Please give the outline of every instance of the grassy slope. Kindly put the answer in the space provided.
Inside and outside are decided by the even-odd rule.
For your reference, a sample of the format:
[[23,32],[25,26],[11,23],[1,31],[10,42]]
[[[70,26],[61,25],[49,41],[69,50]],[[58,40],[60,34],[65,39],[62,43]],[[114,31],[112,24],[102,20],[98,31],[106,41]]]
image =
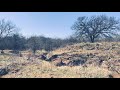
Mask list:
[[[16,67],[21,67],[19,72],[15,73],[10,73],[4,76],[1,77],[6,78],[39,78],[52,78],[50,77],[57,78],[96,78],[94,77],[100,78],[104,78],[108,77],[109,74],[112,73],[112,72],[104,68],[99,67],[97,66],[93,66],[91,65],[87,67],[77,66],[72,67],[66,66],[59,67],[55,66],[51,63],[37,59],[36,58],[33,62],[29,61],[26,60],[26,56],[22,57],[12,56],[12,57],[9,55],[0,55],[0,67],[3,67],[9,64],[15,63],[19,63],[20,64]],[[104,43],[100,43],[99,50],[94,49],[92,50],[86,50],[88,49],[81,47],[86,45],[86,43],[77,44],[58,49],[52,52],[51,54],[60,54],[64,53],[75,54],[85,54],[92,53],[96,55],[101,57],[106,56],[104,57],[107,61],[111,56],[111,60],[115,60],[120,58],[119,52],[120,48],[120,43],[114,43],[116,42],[111,43],[107,43],[103,42]],[[97,44],[91,44],[87,43],[90,47],[93,47]],[[24,63],[27,65],[22,65]]]

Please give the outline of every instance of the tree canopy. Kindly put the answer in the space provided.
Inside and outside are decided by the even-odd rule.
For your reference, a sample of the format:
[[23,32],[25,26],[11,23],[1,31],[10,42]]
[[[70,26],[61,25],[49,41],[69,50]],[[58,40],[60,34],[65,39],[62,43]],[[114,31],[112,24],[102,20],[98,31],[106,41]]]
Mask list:
[[84,37],[82,38],[87,38],[89,41],[93,43],[94,41],[95,43],[95,39],[99,37],[113,37],[111,36],[116,35],[118,30],[120,30],[120,24],[119,20],[114,17],[109,17],[105,15],[100,15],[96,16],[92,16],[90,17],[82,16],[84,17],[79,17],[72,27],[72,30],[75,30],[75,34],[77,38]]

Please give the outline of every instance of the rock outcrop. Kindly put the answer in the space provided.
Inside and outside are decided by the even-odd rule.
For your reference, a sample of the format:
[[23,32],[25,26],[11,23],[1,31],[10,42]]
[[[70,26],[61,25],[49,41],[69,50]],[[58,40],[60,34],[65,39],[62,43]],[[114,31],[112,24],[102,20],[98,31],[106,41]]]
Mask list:
[[6,68],[1,68],[0,71],[0,76],[2,76],[8,74],[9,70]]

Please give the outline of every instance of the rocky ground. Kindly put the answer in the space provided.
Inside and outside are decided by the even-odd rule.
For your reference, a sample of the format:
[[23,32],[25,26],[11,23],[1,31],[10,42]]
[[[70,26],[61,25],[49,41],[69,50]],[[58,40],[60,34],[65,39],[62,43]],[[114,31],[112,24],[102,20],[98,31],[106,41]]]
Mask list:
[[46,59],[39,56],[43,53],[37,53],[37,55],[33,57],[32,56],[30,60],[27,60],[27,51],[23,51],[22,54],[24,56],[20,57],[9,53],[4,55],[0,55],[0,74],[1,78],[120,78],[120,43],[116,42],[103,42],[101,43],[82,43],[71,45],[61,48],[58,49],[48,53],[45,57],[46,57]]

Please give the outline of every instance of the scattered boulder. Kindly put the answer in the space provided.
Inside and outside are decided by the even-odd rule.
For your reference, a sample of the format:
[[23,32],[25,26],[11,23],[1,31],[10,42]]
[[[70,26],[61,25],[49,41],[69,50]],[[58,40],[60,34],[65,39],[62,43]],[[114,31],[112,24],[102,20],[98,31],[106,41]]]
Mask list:
[[113,75],[109,74],[111,75],[108,75],[108,78],[113,78]]
[[94,58],[96,55],[92,53],[88,53],[90,54],[82,55],[81,56],[81,57],[88,58]]
[[64,60],[66,59],[62,60],[62,61],[65,65],[69,65],[67,64],[71,61],[69,60]]
[[85,56],[83,55],[75,54],[71,55],[64,53],[59,55],[54,55],[49,58],[48,60],[54,62],[56,66],[63,66],[61,65],[66,66],[76,66],[81,65],[85,63],[87,59],[87,58],[86,54]]
[[61,56],[68,56],[68,54],[66,53],[62,53]]
[[94,50],[96,48],[95,45],[91,44],[85,44],[83,47],[83,49],[88,50]]
[[14,73],[18,72],[21,68],[22,67],[21,64],[15,63],[13,63],[11,64],[6,67],[7,69],[8,71],[9,69],[9,73]]
[[60,62],[55,65],[57,66],[65,66],[66,64],[61,61]]
[[120,73],[120,64],[119,60],[111,60],[110,59],[109,63],[108,67],[109,65],[109,70],[115,72]]
[[109,78],[120,78],[120,74],[114,73],[116,74],[111,74],[110,73]]
[[101,66],[104,60],[100,60],[99,58],[91,58],[93,59],[89,59],[84,63],[87,65],[100,66]]
[[62,60],[58,58],[59,59],[54,59],[56,60],[52,61],[55,66],[65,66],[66,65]]
[[103,61],[102,65],[101,63],[101,68],[109,69],[107,68],[109,68],[108,63],[107,61]]
[[[120,71],[119,66],[120,68],[120,60],[117,61],[115,60],[110,61],[111,59],[115,59],[116,57],[120,58],[119,57],[117,54],[115,58],[115,54],[112,54],[112,51],[108,51],[111,50],[111,45],[112,44],[108,45],[105,43],[93,43],[95,44],[91,43],[81,43],[83,44],[79,44],[67,46],[65,48],[61,48],[61,50],[65,50],[68,52],[64,52],[61,54],[50,55],[50,58],[46,59],[49,61],[58,63],[58,61],[59,63],[61,59],[63,64],[64,63],[63,65],[70,66],[76,66],[80,65],[87,66],[91,65],[96,66],[102,67],[103,68],[107,68],[105,69],[109,68],[108,60],[109,61],[111,62],[110,66],[111,65],[113,65],[116,70],[119,71]],[[82,49],[84,50],[85,48],[85,52],[81,50],[78,49]],[[105,52],[101,54],[101,51],[103,51]],[[109,56],[107,53],[109,53],[110,52]],[[113,44],[112,48],[114,46]],[[93,52],[90,51],[93,50]],[[96,49],[97,51],[97,52],[95,51]]]
[[9,70],[5,68],[1,68],[0,71],[0,76],[2,76],[8,74]]
[[40,57],[38,59],[46,60],[48,58],[44,55],[40,55]]
[[58,58],[59,55],[55,54],[57,55],[53,55],[47,60],[51,61],[57,58]]
[[70,66],[74,66],[83,65],[85,62],[85,60],[74,60],[70,61],[67,65]]

